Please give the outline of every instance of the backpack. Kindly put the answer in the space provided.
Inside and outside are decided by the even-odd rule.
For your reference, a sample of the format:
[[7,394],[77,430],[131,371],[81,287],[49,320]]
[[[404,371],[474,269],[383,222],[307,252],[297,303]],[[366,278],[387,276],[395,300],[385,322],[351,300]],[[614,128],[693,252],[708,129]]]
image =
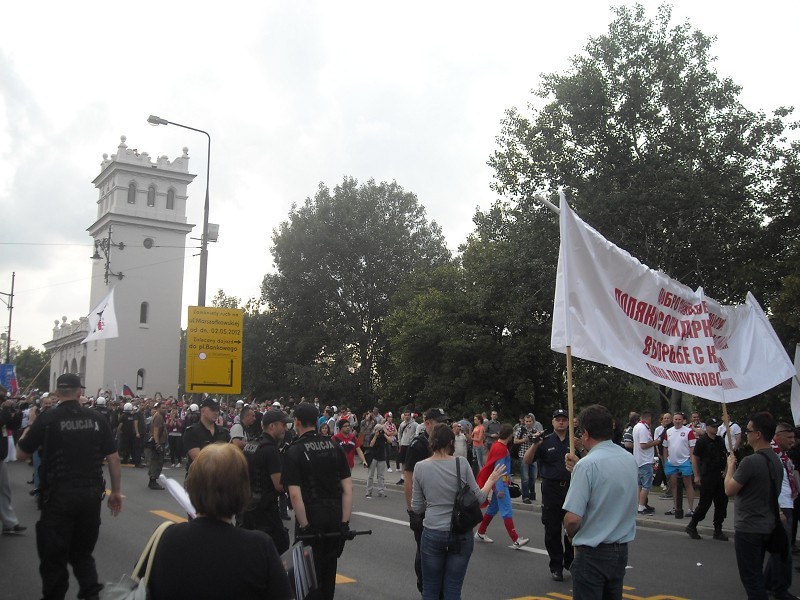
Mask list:
[[451,520],[451,531],[459,534],[470,533],[475,526],[482,521],[483,515],[481,509],[481,503],[471,487],[461,480],[460,468],[461,458],[456,458],[456,470],[458,490],[455,499]]

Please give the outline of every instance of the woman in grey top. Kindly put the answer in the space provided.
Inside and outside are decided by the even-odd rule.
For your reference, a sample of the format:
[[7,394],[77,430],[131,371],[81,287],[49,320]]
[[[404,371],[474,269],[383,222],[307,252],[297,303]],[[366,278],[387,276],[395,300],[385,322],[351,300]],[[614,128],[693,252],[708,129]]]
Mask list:
[[453,457],[455,435],[444,422],[436,425],[430,437],[431,457],[416,464],[413,474],[412,511],[424,515],[424,528],[420,545],[423,585],[422,600],[460,600],[461,590],[474,543],[472,533],[458,534],[451,531],[451,519],[455,498],[460,485],[456,479],[456,460],[460,460],[460,474],[463,481],[470,486],[480,500],[484,501],[493,486],[505,473],[505,465],[500,465],[492,472],[483,488],[479,489],[467,460]]

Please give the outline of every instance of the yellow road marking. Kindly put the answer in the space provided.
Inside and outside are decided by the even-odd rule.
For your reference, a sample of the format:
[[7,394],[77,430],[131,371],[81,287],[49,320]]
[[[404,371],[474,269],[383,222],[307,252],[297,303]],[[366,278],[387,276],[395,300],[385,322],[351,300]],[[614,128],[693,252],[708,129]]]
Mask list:
[[337,573],[335,582],[336,584],[349,583],[354,583],[357,581],[356,580]]
[[176,515],[167,511],[157,510],[152,510],[148,511],[155,515],[174,522],[179,523],[187,522],[187,518]]
[[[107,496],[111,494],[111,490],[110,489],[106,489],[105,491],[106,495]],[[127,497],[123,494],[121,494],[121,496],[123,499]]]

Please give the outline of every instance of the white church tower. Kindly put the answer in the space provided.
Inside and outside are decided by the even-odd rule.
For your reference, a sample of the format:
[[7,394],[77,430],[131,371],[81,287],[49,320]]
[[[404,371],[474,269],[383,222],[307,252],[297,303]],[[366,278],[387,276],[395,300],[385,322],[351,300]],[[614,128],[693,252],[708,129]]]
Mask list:
[[[99,193],[97,204],[97,219],[87,230],[95,241],[90,302],[90,310],[98,304],[113,286],[115,308],[119,337],[106,340],[90,341],[85,346],[85,383],[88,395],[94,395],[101,388],[122,393],[123,385],[128,385],[136,395],[152,396],[159,391],[164,397],[177,394],[179,382],[180,329],[186,237],[195,225],[188,224],[186,215],[187,187],[196,176],[188,171],[188,149],[183,147],[183,155],[171,161],[164,155],[153,161],[147,153],[128,148],[123,135],[116,154],[104,155],[100,173],[93,182]],[[64,372],[55,358],[51,368]]]

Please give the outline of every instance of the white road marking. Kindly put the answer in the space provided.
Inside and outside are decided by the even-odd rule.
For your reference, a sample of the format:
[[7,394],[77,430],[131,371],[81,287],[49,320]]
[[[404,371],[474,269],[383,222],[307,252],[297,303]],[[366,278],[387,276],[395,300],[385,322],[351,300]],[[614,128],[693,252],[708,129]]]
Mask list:
[[[352,515],[354,515],[386,522],[403,526],[408,526],[408,521],[400,520],[369,513],[359,512],[352,512]],[[535,548],[528,546],[524,546],[520,548],[516,548],[516,550],[528,552],[548,556],[547,551],[543,549]],[[514,546],[508,546],[508,548],[514,549]]]

